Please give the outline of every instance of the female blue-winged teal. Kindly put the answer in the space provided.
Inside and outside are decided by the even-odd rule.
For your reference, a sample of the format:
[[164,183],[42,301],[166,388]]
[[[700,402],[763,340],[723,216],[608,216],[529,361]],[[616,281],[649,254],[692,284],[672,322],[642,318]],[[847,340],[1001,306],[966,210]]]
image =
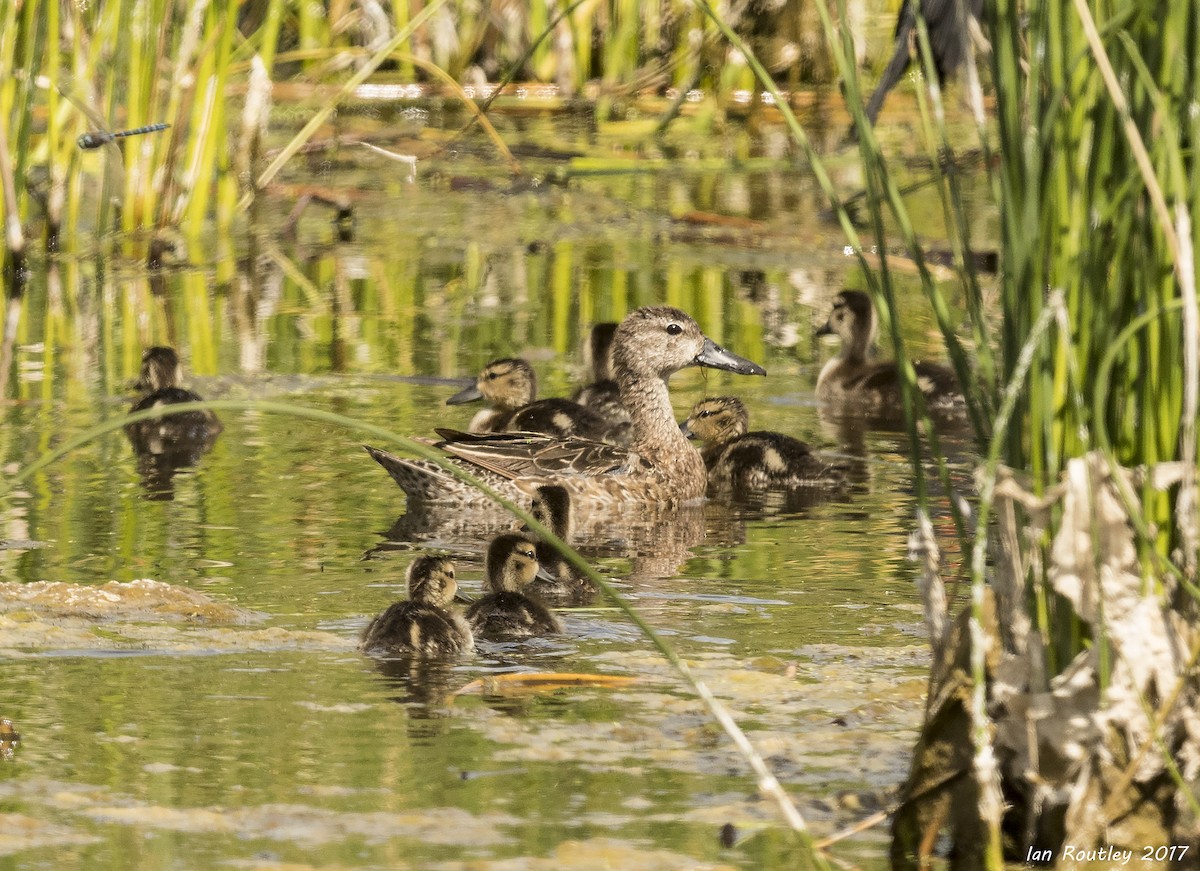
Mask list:
[[812,452],[807,444],[784,434],[766,431],[748,432],[749,416],[744,404],[738,398],[725,396],[704,399],[696,404],[681,429],[689,438],[702,440],[706,445],[702,453],[707,468],[710,493],[747,495],[763,491],[818,486],[840,486],[847,480],[844,471],[823,461]]
[[467,428],[470,433],[528,432],[561,437],[578,437],[620,444],[627,435],[627,428],[610,423],[595,412],[573,401],[560,398],[536,399],[537,389],[536,375],[528,362],[519,358],[503,358],[491,361],[480,373],[475,384],[467,387],[447,400],[447,404],[462,404],[485,399],[488,407],[476,414]]
[[[137,453],[156,455],[171,453],[200,454],[208,448],[223,429],[213,412],[205,410],[188,412],[134,422],[126,425],[125,431]],[[182,376],[182,368],[178,355],[173,348],[157,346],[148,348],[143,354],[140,376],[135,388],[148,392],[130,408],[131,413],[161,406],[200,401],[201,397],[195,393],[179,386]]]
[[539,568],[534,542],[523,534],[509,533],[497,537],[490,544],[487,552],[485,588],[487,593],[467,609],[466,618],[475,633],[484,638],[509,638],[561,633],[564,627],[561,622],[546,606],[521,592],[538,576]]
[[[674,419],[668,385],[670,375],[691,365],[714,367],[743,374],[767,374],[760,366],[721,348],[705,336],[690,315],[671,307],[646,307],[632,312],[618,327],[613,348],[614,375],[620,387],[622,402],[631,415],[633,437],[630,449],[582,439],[516,434],[473,435],[441,429],[439,447],[476,475],[512,499],[528,504],[539,485],[556,484],[565,487],[576,504],[598,507],[626,504],[676,506],[702,498],[708,478],[702,457],[687,442]],[[486,502],[486,497],[430,462],[403,459],[370,447],[366,450],[390,473],[411,500],[465,505]]]
[[612,347],[618,325],[614,322],[602,322],[594,325],[589,335],[585,356],[589,360],[593,378],[592,382],[580,388],[572,397],[574,401],[594,411],[606,420],[614,424],[631,424],[628,412],[621,403],[620,392],[612,371]]
[[[851,410],[895,418],[903,414],[899,378],[894,361],[876,361],[873,356],[877,327],[876,313],[868,295],[858,291],[844,290],[835,297],[832,312],[826,324],[817,331],[816,336],[837,335],[843,340],[839,353],[822,367],[816,386],[816,395],[823,403]],[[954,373],[947,367],[932,363],[914,362],[918,384],[931,411],[958,414],[964,410],[964,402]]]
[[[577,570],[554,548],[545,542],[539,540],[536,544],[537,559],[543,572],[530,584],[530,590],[533,594],[557,603],[587,601],[593,598],[597,591],[591,581]],[[560,539],[570,545],[574,529],[573,514],[570,495],[564,487],[556,485],[545,485],[538,488],[533,496],[531,512],[535,519],[552,531]]]
[[448,609],[457,591],[454,562],[448,558],[425,555],[419,557],[410,564],[406,574],[409,600],[394,603],[373,619],[363,632],[360,647],[368,654],[384,656],[414,654],[440,656],[472,651],[474,647],[473,635],[467,621]]

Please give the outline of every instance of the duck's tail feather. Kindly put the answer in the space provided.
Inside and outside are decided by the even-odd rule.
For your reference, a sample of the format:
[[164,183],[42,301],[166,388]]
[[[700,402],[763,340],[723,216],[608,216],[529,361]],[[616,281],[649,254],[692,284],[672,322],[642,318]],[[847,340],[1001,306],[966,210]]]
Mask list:
[[[382,450],[364,444],[364,449],[383,467],[406,494],[410,502],[429,503],[488,503],[487,498],[478,490],[448,472],[435,463],[427,460],[402,458]],[[510,498],[527,501],[527,497],[508,481],[479,469],[470,469],[473,473]]]

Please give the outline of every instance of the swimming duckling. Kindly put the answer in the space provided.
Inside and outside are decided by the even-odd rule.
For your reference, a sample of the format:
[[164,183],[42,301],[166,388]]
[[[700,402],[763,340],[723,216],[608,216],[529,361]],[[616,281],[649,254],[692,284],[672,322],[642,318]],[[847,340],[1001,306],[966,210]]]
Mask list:
[[[513,500],[528,505],[536,488],[547,483],[565,486],[574,501],[591,511],[617,507],[626,514],[636,506],[681,507],[704,496],[708,476],[702,459],[679,430],[670,401],[669,377],[687,366],[706,366],[748,375],[766,375],[764,368],[723,348],[705,336],[696,322],[682,310],[666,306],[640,308],[629,314],[618,328],[613,347],[613,367],[624,405],[632,418],[633,441],[629,449],[581,438],[565,438],[516,433],[470,434],[439,428],[443,441],[436,446],[455,458],[458,464]],[[485,496],[435,464],[419,459],[405,459],[368,446],[365,450],[382,465],[411,501],[473,507],[490,504]]]
[[491,361],[481,372],[474,385],[469,386],[447,400],[447,404],[461,404],[485,399],[489,406],[473,418],[468,428],[470,433],[532,432],[561,437],[578,437],[618,443],[627,428],[612,425],[594,412],[573,401],[560,398],[536,399],[537,388],[536,375],[527,361],[519,358],[504,358]]
[[606,420],[616,424],[630,424],[629,413],[621,402],[619,388],[613,376],[612,365],[612,347],[618,323],[613,322],[596,323],[591,331],[586,354],[592,369],[593,381],[576,391],[572,400],[594,411]]
[[[126,425],[125,431],[138,454],[193,453],[198,455],[208,448],[222,430],[221,424],[211,410],[183,412],[184,413],[139,421]],[[182,378],[182,368],[178,355],[173,348],[157,346],[148,348],[143,354],[140,377],[135,387],[149,392],[131,407],[130,413],[158,407],[202,400],[199,395],[178,385]]]
[[[818,378],[815,395],[823,402],[888,417],[900,416],[903,412],[899,378],[894,361],[877,361],[873,359],[877,325],[876,313],[868,295],[858,291],[844,290],[834,298],[833,310],[826,324],[816,332],[817,336],[835,334],[843,340],[839,353],[824,365]],[[945,366],[923,362],[914,362],[918,383],[930,411],[959,414],[966,410],[955,373]]]
[[[589,600],[594,597],[597,591],[591,581],[573,566],[553,547],[539,540],[536,544],[536,553],[539,564],[544,573],[540,573],[530,585],[530,591],[540,597],[557,601],[570,601]],[[531,513],[535,519],[548,528],[560,539],[569,544],[573,534],[574,523],[570,496],[566,488],[556,485],[545,485],[537,488],[532,501]]]
[[470,627],[464,618],[448,609],[457,591],[454,562],[449,558],[425,555],[419,557],[408,566],[406,577],[410,599],[394,603],[373,619],[363,632],[360,646],[365,653],[380,656],[410,654],[441,656],[469,652],[475,647]]
[[819,486],[837,486],[845,483],[845,471],[823,461],[813,453],[807,444],[784,434],[766,431],[748,432],[748,411],[738,398],[725,396],[704,399],[696,404],[681,429],[689,438],[702,440],[707,444],[702,453],[707,469],[710,493],[752,494],[764,490]]
[[466,617],[476,635],[487,638],[505,637],[509,638],[561,633],[564,628],[562,623],[546,606],[520,591],[531,583],[539,571],[535,545],[527,536],[515,533],[500,535],[492,541],[487,551],[485,588],[489,591],[468,609]]

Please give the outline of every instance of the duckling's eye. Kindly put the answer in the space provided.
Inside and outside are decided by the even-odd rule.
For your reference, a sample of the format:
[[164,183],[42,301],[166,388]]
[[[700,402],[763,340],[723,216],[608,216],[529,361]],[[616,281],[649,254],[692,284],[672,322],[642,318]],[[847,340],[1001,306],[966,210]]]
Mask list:
[[667,325],[666,330],[668,334],[674,336],[679,335],[683,332],[683,328],[678,323],[671,323]]
[[713,416],[715,412],[708,410],[702,410],[699,415],[702,418],[707,418]]
[[488,372],[487,375],[488,380],[495,380],[500,375],[495,372]]

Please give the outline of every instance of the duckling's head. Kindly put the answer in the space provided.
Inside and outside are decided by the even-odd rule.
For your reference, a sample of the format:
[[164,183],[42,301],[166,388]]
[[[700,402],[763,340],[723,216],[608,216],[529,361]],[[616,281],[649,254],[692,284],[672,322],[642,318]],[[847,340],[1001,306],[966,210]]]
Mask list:
[[416,602],[442,607],[449,605],[457,591],[454,561],[447,557],[424,555],[419,557],[410,564],[406,575],[410,600]]
[[587,347],[587,354],[593,374],[593,380],[597,382],[611,380],[613,376],[612,371],[612,347],[618,323],[614,322],[602,322],[594,325],[590,334],[590,340]]
[[525,535],[517,533],[499,535],[490,543],[486,557],[486,583],[492,592],[515,592],[527,585],[538,575],[539,569],[534,542]]
[[533,498],[531,512],[536,520],[551,530],[557,536],[565,541],[571,537],[573,522],[570,496],[566,488],[558,485],[545,485],[538,487]]
[[722,444],[746,434],[748,430],[748,413],[743,403],[738,398],[726,396],[706,398],[697,403],[693,408],[687,420],[679,428],[688,438],[701,440],[710,444]]
[[614,374],[618,382],[653,377],[665,379],[678,370],[694,365],[723,369],[741,374],[767,374],[762,367],[722,348],[703,334],[698,325],[690,316],[676,308],[663,306],[640,308],[629,314],[616,329],[612,351]]
[[464,389],[447,400],[447,404],[461,404],[482,399],[495,408],[507,411],[518,409],[534,401],[537,391],[536,375],[528,362],[518,358],[504,358],[491,361],[480,373],[475,384]]
[[140,375],[136,385],[137,389],[153,392],[178,385],[182,379],[182,368],[178,355],[173,348],[161,346],[146,348],[142,356]]
[[837,335],[842,339],[846,351],[850,353],[864,353],[873,345],[877,328],[874,308],[868,295],[860,291],[842,290],[834,299],[832,312],[826,324],[816,332],[816,336]]

